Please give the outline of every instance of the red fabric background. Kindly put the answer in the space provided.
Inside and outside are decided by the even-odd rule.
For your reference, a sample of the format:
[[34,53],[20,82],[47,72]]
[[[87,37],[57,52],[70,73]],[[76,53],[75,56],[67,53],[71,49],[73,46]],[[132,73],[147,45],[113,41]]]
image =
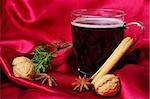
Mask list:
[[0,10],[2,7],[0,22],[1,31],[0,38],[0,55],[1,77],[1,98],[11,99],[30,98],[34,99],[59,98],[103,98],[91,91],[83,93],[77,92],[72,91],[72,87],[71,84],[77,76],[77,68],[74,64],[74,61],[72,49],[68,49],[65,53],[54,59],[52,62],[54,69],[52,74],[56,79],[58,83],[58,87],[49,87],[21,79],[15,78],[11,70],[11,62],[14,57],[21,55],[25,55],[30,52],[35,45],[41,42],[50,43],[54,40],[59,40],[61,37],[71,43],[72,39],[70,23],[70,15],[72,10],[84,8],[111,8],[123,10],[127,13],[125,19],[127,22],[136,21],[140,21],[144,23],[145,28],[144,35],[141,42],[138,45],[137,50],[125,59],[125,64],[120,69],[115,72],[116,75],[120,77],[121,82],[122,86],[120,93],[112,98],[119,99],[148,99],[149,95],[149,33],[149,4],[149,0],[1,0]]

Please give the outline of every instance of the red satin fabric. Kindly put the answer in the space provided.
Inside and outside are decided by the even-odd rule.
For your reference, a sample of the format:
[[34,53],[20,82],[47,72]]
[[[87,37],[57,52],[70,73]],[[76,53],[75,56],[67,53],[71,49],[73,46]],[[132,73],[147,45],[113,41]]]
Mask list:
[[149,15],[150,11],[148,11],[149,1],[147,0],[111,0],[63,0],[2,0],[1,9],[2,7],[2,17],[0,20],[1,31],[0,48],[0,65],[2,70],[1,89],[1,98],[13,99],[20,98],[44,99],[49,98],[103,98],[96,94],[92,91],[86,92],[75,92],[72,90],[73,86],[71,84],[77,76],[77,68],[74,64],[74,56],[73,52],[71,48],[66,51],[56,58],[51,61],[53,68],[53,72],[51,73],[56,79],[58,83],[58,87],[48,87],[35,82],[13,77],[11,62],[14,57],[22,55],[27,55],[39,42],[46,43],[50,43],[55,40],[56,42],[61,37],[71,43],[72,39],[70,23],[70,15],[72,11],[76,9],[87,8],[111,8],[123,10],[127,13],[125,19],[127,22],[136,21],[140,21],[144,23],[145,30],[142,40],[138,45],[137,50],[129,56],[125,58],[126,62],[120,69],[116,70],[115,74],[120,78],[122,86],[120,93],[112,98],[119,99],[148,99],[149,95],[149,54],[149,22]]

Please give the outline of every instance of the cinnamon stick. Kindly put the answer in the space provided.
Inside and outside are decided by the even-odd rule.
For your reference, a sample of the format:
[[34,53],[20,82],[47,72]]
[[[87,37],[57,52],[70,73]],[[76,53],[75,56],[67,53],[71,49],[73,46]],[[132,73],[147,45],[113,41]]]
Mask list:
[[133,40],[131,37],[127,37],[122,40],[122,41],[110,56],[105,62],[99,69],[91,78],[93,79],[92,82],[93,85],[97,79],[102,76],[108,73],[115,65],[121,58],[129,48],[132,44]]

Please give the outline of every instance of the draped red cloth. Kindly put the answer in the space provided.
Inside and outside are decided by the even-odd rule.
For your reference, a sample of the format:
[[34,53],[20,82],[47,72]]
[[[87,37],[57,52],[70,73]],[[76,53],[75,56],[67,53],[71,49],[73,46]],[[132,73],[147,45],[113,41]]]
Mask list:
[[72,37],[70,23],[70,15],[73,10],[77,9],[86,8],[86,9],[93,8],[110,8],[123,10],[128,14],[124,17],[127,22],[136,21],[141,21],[144,25],[145,28],[144,35],[141,41],[138,45],[136,50],[124,59],[125,64],[121,66],[122,67],[114,72],[120,78],[122,87],[120,93],[112,98],[119,99],[149,99],[149,36],[149,0],[1,0],[1,4],[0,6],[1,12],[0,25],[1,29],[0,40],[0,57],[1,79],[1,90],[0,94],[1,98],[11,99],[30,98],[34,99],[65,98],[103,98],[93,92],[95,91],[81,92],[77,92],[72,90],[73,86],[71,84],[77,76],[77,68],[74,64],[74,56],[73,52],[71,48],[66,51],[59,56],[52,60],[52,64],[54,69],[51,75],[55,77],[57,81],[58,85],[57,87],[48,87],[35,82],[22,79],[14,77],[12,70],[11,63],[13,58],[17,56],[23,55],[27,55],[38,43],[51,43],[52,41],[56,41],[60,39],[60,37],[71,43],[72,41]]

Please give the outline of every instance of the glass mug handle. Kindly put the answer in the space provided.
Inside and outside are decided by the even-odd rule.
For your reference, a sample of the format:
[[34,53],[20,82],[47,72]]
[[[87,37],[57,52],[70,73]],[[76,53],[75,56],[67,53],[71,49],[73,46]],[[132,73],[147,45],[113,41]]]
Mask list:
[[[135,25],[140,28],[141,32],[137,32],[140,34],[138,36],[134,37],[133,36],[134,41],[132,46],[131,47],[127,52],[126,55],[130,54],[136,47],[137,45],[141,40],[144,32],[144,27],[142,23],[140,22],[132,22],[128,23],[125,23],[125,27],[127,31],[129,29],[133,26],[131,25]],[[129,35],[130,35],[130,34],[129,33]],[[136,35],[136,34],[135,33],[135,35]]]

